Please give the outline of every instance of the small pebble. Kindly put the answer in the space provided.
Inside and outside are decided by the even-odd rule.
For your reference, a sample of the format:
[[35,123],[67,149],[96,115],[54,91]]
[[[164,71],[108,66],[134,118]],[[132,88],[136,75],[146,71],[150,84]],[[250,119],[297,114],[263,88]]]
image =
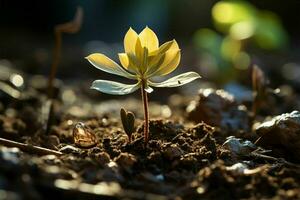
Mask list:
[[130,167],[129,168],[133,166],[137,161],[134,155],[127,153],[121,153],[115,160],[117,164],[121,166],[122,167],[126,168]]
[[251,142],[247,140],[246,141],[242,141],[242,139],[234,137],[235,136],[229,136],[225,142],[224,142],[223,146],[227,147],[234,155],[244,155],[248,154],[256,148],[254,144]]
[[175,144],[170,145],[172,146],[166,147],[166,148],[164,152],[163,153],[165,157],[169,160],[174,160],[176,158],[181,157],[179,156],[183,155],[183,153],[182,149],[181,149]]
[[83,123],[81,122],[77,122],[79,123],[76,123],[73,129],[73,136],[75,145],[81,148],[90,148],[96,146],[98,142],[96,136],[93,131],[89,128]]

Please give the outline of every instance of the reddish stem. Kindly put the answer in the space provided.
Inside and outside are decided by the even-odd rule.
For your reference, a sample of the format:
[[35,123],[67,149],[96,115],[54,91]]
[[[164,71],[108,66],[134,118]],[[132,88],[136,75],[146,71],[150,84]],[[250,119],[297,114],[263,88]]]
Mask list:
[[148,105],[148,101],[147,92],[145,90],[145,85],[146,85],[144,80],[142,80],[141,89],[142,98],[144,110],[144,134],[145,144],[147,144],[149,139],[149,116]]
[[59,63],[60,59],[61,52],[62,36],[61,32],[57,31],[55,31],[55,44],[53,54],[53,61],[51,66],[51,70],[48,82],[48,96],[51,100],[53,97],[53,85],[57,70],[57,67]]

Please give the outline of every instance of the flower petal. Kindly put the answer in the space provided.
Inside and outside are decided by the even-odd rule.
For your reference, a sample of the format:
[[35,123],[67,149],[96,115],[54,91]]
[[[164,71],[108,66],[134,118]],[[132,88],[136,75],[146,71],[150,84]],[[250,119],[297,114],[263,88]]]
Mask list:
[[149,87],[145,88],[145,91],[148,93],[152,93],[153,92],[153,88],[152,88],[148,86]]
[[167,80],[160,83],[156,83],[149,81],[148,82],[150,86],[157,87],[176,87],[181,86],[201,77],[198,73],[194,72],[187,72],[182,74],[181,74],[171,78]]
[[137,64],[138,67],[142,67],[141,66],[143,62],[144,54],[144,48],[142,46],[140,38],[138,38],[136,42],[135,49],[135,55],[138,63]]
[[148,93],[152,93],[153,92],[153,88],[151,88],[148,84],[146,85],[144,90]]
[[118,95],[123,95],[131,93],[137,90],[140,86],[140,82],[139,82],[135,84],[125,84],[117,82],[105,80],[97,80],[92,83],[91,89],[94,89],[107,94]]
[[151,58],[150,56],[148,68],[146,73],[148,78],[152,76],[153,76],[154,72],[156,72],[160,67],[164,61],[165,55],[166,54],[163,54],[159,55],[161,54],[154,56],[154,58]]
[[136,79],[134,75],[128,72],[112,60],[103,54],[98,53],[94,53],[86,57],[86,58],[92,65],[101,70],[105,72],[121,76],[132,79]]
[[138,34],[131,28],[130,27],[126,34],[124,38],[124,48],[126,53],[135,53],[135,48],[136,42],[138,38]]
[[127,54],[125,53],[120,53],[118,54],[121,65],[126,69],[130,68],[129,67],[129,59]]
[[150,53],[149,56],[154,56],[158,54],[163,54],[167,51],[172,49],[176,49],[179,50],[179,48],[178,44],[175,39],[174,40],[166,42],[159,47],[159,49],[157,49],[157,50]]
[[119,54],[118,53],[119,59],[123,67],[127,70],[135,74],[139,74],[139,71],[137,66],[139,66],[139,62],[137,58],[134,54],[120,53]]
[[179,64],[181,56],[180,51],[180,50],[175,49],[171,49],[165,53],[164,59],[161,65],[157,67],[159,68],[151,74],[148,74],[149,77],[154,76],[163,76],[168,74],[175,70]]
[[136,43],[135,52],[135,56],[136,58],[138,71],[143,74],[147,69],[148,65],[148,50],[147,48],[142,46],[140,38],[138,38]]
[[159,42],[157,37],[155,33],[148,27],[147,27],[143,29],[143,30],[139,35],[140,41],[141,39],[142,46],[147,48],[149,52],[151,52],[157,50],[159,46]]
[[160,68],[163,63],[166,56],[166,52],[170,50],[174,50],[172,51],[178,50],[178,51],[180,50],[178,45],[176,41],[177,40],[171,40],[173,41],[169,41],[160,46],[158,50],[155,51],[148,55],[150,56],[148,58],[149,62],[148,66],[149,64],[148,70],[147,72],[150,76]]

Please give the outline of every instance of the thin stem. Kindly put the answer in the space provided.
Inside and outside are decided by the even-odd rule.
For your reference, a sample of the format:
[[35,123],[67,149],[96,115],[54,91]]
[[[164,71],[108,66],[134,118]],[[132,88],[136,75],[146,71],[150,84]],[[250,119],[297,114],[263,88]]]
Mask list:
[[57,69],[60,59],[61,53],[62,39],[62,35],[60,31],[55,30],[55,44],[53,52],[53,60],[52,62],[50,74],[48,80],[48,98],[50,99],[49,103],[50,101],[49,105],[45,105],[50,107],[47,109],[48,113],[47,116],[45,134],[48,135],[49,131],[53,118],[53,108],[54,90],[54,80],[56,75]]
[[132,135],[128,135],[128,144],[131,144],[132,140]]
[[149,116],[148,105],[148,101],[147,92],[145,90],[145,82],[146,81],[142,80],[141,89],[142,98],[144,110],[144,134],[145,144],[147,144],[149,139]]
[[258,108],[259,108],[259,104],[257,94],[253,94],[253,101],[252,106],[253,120],[254,120],[257,114]]
[[60,31],[55,31],[55,44],[53,54],[53,61],[51,66],[51,70],[48,82],[48,96],[51,100],[53,97],[53,85],[57,70],[57,66],[58,66],[60,60],[61,50],[62,39],[62,35]]

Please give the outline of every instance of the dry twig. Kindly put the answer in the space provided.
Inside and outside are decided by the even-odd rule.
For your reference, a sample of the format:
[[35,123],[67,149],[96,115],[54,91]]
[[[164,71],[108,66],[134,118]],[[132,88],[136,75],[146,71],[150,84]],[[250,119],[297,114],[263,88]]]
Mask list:
[[8,147],[16,147],[25,152],[30,153],[41,155],[48,155],[50,154],[58,156],[64,155],[61,152],[45,148],[37,146],[34,146],[29,144],[21,143],[6,139],[2,138],[0,138],[0,145],[2,145]]

